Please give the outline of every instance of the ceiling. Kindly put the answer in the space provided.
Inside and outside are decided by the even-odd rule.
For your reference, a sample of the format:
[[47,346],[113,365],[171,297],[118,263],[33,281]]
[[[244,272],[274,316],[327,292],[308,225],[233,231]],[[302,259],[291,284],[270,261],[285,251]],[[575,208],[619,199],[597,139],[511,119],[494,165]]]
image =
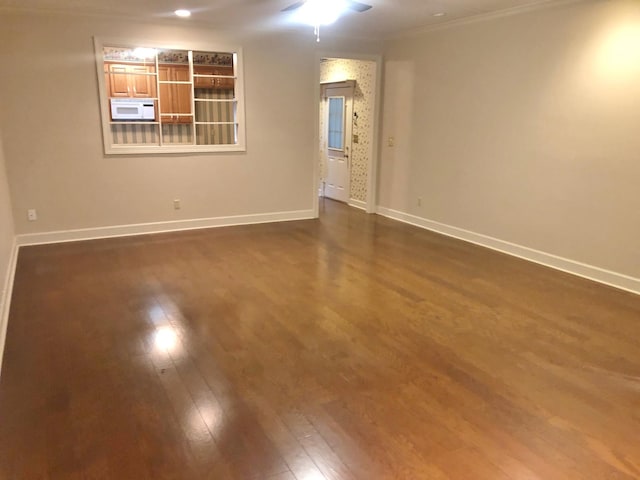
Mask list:
[[[0,8],[35,10],[79,14],[121,16],[151,19],[160,19],[209,25],[217,28],[282,29],[291,28],[291,15],[279,11],[296,0],[0,0]],[[486,13],[526,6],[547,3],[555,0],[360,0],[373,5],[373,9],[362,13],[348,12],[325,32],[341,32],[341,35],[378,38],[397,34],[404,31]],[[188,8],[194,13],[190,19],[176,19],[171,12],[179,8]],[[438,12],[446,12],[445,16],[433,17]]]

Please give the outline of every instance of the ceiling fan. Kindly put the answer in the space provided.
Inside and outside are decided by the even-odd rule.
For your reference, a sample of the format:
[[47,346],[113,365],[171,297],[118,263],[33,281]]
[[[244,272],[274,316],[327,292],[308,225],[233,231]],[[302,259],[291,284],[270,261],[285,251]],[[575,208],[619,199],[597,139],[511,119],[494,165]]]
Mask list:
[[[343,2],[346,6],[348,8],[357,12],[363,12],[368,10],[372,8],[372,6],[353,0],[350,0]],[[311,0],[302,0],[290,5],[282,10],[282,12],[292,11],[297,9],[303,6],[304,4],[309,2]]]
[[321,25],[328,25],[336,21],[339,16],[347,10],[351,10],[357,12],[364,12],[372,8],[372,6],[355,0],[301,0],[290,5],[282,10],[282,12],[293,12],[299,21],[314,26],[314,33],[319,43],[319,31]]

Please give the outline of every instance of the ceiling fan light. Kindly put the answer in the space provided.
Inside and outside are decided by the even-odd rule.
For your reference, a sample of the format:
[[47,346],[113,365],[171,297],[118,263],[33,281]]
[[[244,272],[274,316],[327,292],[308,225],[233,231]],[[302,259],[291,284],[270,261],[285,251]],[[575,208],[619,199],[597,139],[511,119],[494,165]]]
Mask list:
[[295,17],[296,21],[314,26],[323,25],[329,25],[335,22],[347,8],[347,2],[344,0],[308,0],[295,12]]

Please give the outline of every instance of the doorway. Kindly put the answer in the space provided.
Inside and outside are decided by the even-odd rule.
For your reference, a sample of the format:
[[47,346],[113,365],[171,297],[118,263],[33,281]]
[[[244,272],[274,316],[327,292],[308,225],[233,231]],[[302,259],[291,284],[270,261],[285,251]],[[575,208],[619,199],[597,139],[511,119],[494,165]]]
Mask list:
[[319,215],[319,198],[331,198],[371,213],[376,211],[375,189],[378,151],[379,106],[382,58],[376,55],[360,55],[337,57],[318,54],[319,67],[316,102],[317,154],[314,167],[314,212]]

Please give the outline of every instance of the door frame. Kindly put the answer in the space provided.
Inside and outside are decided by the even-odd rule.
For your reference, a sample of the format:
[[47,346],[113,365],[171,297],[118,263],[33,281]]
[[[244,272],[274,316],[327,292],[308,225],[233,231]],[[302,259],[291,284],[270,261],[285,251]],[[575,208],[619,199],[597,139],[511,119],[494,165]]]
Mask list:
[[[315,59],[313,107],[314,116],[313,123],[314,128],[313,159],[313,175],[311,188],[313,212],[314,219],[319,217],[319,202],[318,189],[320,174],[320,136],[319,132],[320,126],[320,97],[321,93],[320,74],[320,63],[323,58],[329,58],[372,61],[376,66],[376,85],[374,97],[373,121],[371,130],[372,138],[369,155],[369,160],[367,170],[367,196],[365,208],[367,213],[377,213],[377,176],[381,141],[380,134],[380,125],[383,55],[375,54],[364,54],[329,51],[318,51]],[[350,200],[349,205],[359,208],[363,206],[354,204]]]

